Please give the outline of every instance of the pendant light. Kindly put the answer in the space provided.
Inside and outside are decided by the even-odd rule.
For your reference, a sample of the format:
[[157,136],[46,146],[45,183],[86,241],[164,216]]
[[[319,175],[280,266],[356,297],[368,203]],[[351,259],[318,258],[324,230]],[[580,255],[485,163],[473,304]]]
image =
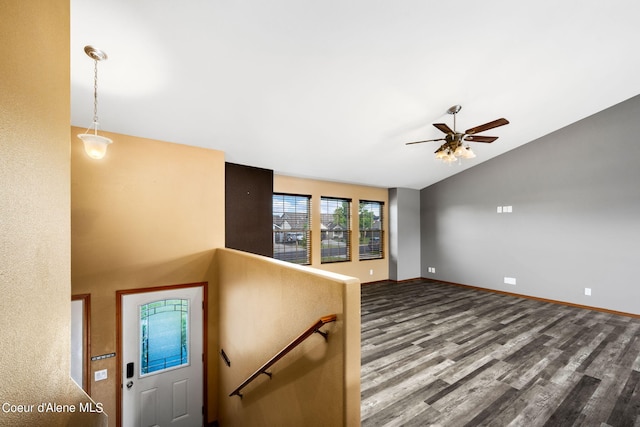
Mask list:
[[[98,135],[98,121],[97,108],[98,104],[97,97],[98,65],[98,61],[102,61],[107,59],[106,53],[91,46],[85,46],[84,50],[87,55],[94,60],[94,107],[93,122],[91,126],[82,134],[77,135],[84,143],[85,152],[93,159],[102,159],[106,153],[108,145],[112,143],[111,139]],[[89,129],[93,129],[93,133],[89,133]]]

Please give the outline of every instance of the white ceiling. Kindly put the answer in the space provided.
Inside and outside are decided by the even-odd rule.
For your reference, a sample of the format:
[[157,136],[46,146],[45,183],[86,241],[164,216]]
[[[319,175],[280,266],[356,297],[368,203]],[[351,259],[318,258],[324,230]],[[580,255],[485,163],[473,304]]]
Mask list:
[[[99,63],[99,122],[102,130],[221,150],[230,162],[271,169],[280,174],[385,187],[401,187],[419,189],[542,136],[640,93],[640,3],[636,0],[542,0],[519,2],[508,0],[463,0],[453,1],[404,0],[71,0],[71,123],[77,127],[90,127],[93,113],[93,61],[84,54],[83,47],[90,44],[108,53],[109,60]],[[433,122],[454,123],[446,111],[453,104],[463,105],[456,122],[459,131],[505,116],[511,124],[481,133],[500,137],[492,144],[472,144],[478,158],[456,165],[443,165],[432,158],[438,142],[406,146],[406,142],[442,137]]]

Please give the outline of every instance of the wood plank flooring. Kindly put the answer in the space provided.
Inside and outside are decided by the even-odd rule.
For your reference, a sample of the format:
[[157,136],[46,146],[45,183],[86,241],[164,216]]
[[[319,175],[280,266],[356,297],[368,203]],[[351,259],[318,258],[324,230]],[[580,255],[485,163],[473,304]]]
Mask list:
[[377,283],[362,286],[362,325],[361,414],[362,426],[600,426],[640,426],[640,319],[481,291],[430,281],[404,283]]

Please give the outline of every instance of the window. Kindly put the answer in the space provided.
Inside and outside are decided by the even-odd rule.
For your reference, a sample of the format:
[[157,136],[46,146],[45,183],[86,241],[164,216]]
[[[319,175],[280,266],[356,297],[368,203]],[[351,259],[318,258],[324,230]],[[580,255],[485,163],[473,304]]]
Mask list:
[[188,364],[188,299],[168,299],[154,302],[140,306],[140,330],[141,344],[140,359],[141,374],[144,375],[174,367]]
[[321,262],[326,263],[333,262],[350,261],[351,257],[350,242],[351,233],[350,224],[350,219],[351,199],[346,199],[322,197],[321,200]]
[[384,203],[373,201],[360,201],[359,206],[359,260],[380,259],[384,257],[383,248],[383,211]]
[[311,235],[310,226],[311,196],[302,195],[282,194],[277,193],[273,195],[272,211],[273,217],[273,236],[274,258],[299,264],[310,264],[310,245]]

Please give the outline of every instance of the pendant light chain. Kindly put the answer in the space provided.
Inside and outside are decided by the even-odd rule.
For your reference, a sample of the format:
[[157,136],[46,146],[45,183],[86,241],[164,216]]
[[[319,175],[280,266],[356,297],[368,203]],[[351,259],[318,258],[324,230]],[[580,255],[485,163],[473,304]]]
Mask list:
[[93,120],[96,127],[97,129],[98,119],[97,111],[98,105],[97,93],[98,75],[98,63],[97,59],[94,59],[94,115]]

